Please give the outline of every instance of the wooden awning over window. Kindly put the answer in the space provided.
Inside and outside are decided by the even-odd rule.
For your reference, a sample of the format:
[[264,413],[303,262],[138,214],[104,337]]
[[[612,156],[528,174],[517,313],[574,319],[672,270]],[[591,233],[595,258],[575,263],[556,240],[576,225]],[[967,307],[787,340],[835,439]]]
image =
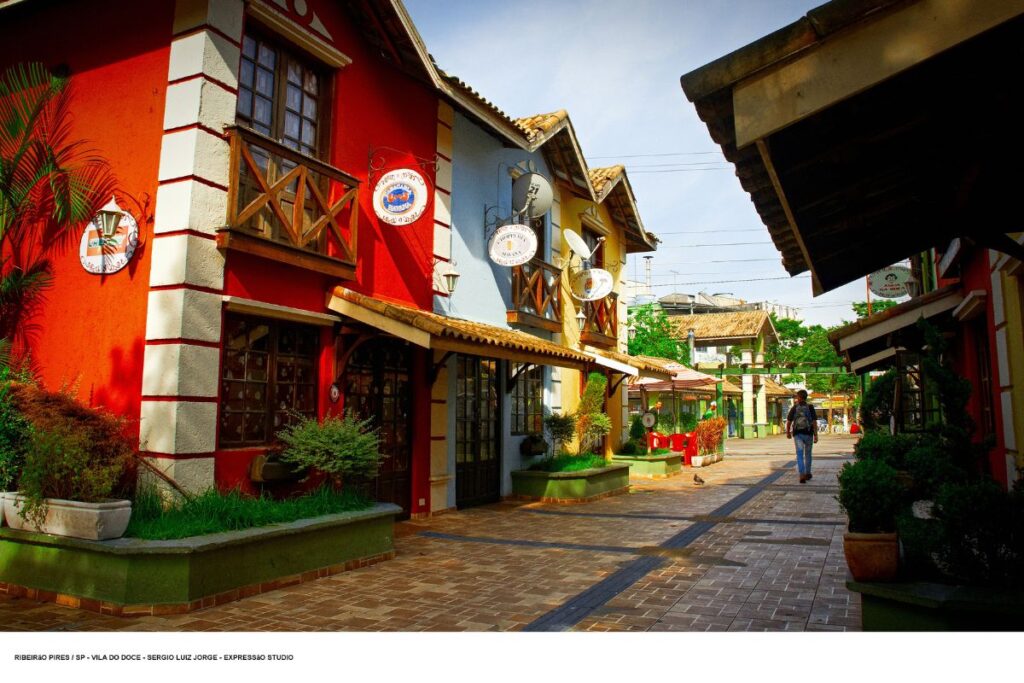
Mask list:
[[593,363],[593,358],[586,354],[516,330],[507,329],[483,323],[453,318],[395,303],[381,301],[340,286],[328,295],[327,308],[340,314],[424,348],[524,363],[582,369]]

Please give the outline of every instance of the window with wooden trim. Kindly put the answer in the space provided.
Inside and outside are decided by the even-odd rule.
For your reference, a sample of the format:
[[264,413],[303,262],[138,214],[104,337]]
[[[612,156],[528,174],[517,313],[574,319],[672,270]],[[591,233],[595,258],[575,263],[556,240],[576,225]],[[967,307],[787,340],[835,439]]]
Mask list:
[[582,231],[582,236],[584,241],[592,252],[589,265],[593,268],[604,268],[605,259],[604,258],[604,247],[605,241],[598,238],[602,237],[595,231],[584,228]]
[[543,432],[544,403],[544,366],[533,365],[523,372],[523,364],[513,364],[512,371],[515,382],[512,393],[512,434],[519,435]]
[[254,32],[243,37],[239,77],[239,92],[236,113],[237,122],[277,141],[294,150],[312,157],[320,157],[322,150],[321,140],[327,127],[327,91],[324,69]]
[[977,395],[979,400],[980,416],[979,424],[980,428],[980,435],[984,438],[996,433],[991,364],[991,356],[987,326],[984,317],[972,324],[972,331],[975,341],[978,378]]
[[317,356],[319,345],[319,328],[307,325],[228,313],[226,317],[222,369],[219,443],[221,447],[265,445],[274,442],[277,431],[296,420],[297,416],[316,417]]

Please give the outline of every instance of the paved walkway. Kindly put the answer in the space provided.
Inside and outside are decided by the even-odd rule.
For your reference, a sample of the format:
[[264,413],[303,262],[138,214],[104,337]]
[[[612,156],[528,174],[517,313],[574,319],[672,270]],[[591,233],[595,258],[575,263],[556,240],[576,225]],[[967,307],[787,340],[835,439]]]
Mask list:
[[691,469],[669,480],[634,480],[633,493],[575,506],[503,503],[398,525],[395,560],[185,615],[166,617],[118,618],[21,599],[0,597],[0,629],[32,631],[196,631],[200,630],[381,631],[734,631],[757,630],[820,631],[859,630],[860,597],[846,591],[842,538],[845,521],[836,501],[836,472],[852,450],[852,437],[828,435],[817,446],[813,481],[801,486],[797,481],[790,442],[779,437],[753,441],[730,441],[725,460],[697,471],[707,483],[697,487]]

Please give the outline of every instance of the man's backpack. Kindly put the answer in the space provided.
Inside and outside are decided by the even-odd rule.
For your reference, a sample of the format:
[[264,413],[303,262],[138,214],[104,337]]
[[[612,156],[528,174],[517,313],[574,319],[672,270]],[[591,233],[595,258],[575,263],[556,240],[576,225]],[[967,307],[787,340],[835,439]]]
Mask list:
[[796,405],[795,410],[793,428],[794,432],[807,432],[812,431],[812,427],[809,407],[805,404],[801,405]]

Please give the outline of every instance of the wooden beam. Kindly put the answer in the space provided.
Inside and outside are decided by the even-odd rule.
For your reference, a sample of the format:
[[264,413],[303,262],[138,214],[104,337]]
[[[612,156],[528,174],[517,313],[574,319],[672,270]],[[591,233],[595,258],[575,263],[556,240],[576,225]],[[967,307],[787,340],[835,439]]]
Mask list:
[[331,310],[351,318],[423,348],[431,348],[431,337],[430,333],[408,324],[398,321],[329,293],[327,300],[327,307]]
[[434,338],[431,348],[439,350],[486,358],[506,360],[514,362],[563,367],[573,369],[581,369],[585,366],[585,362],[551,356],[540,353],[502,347],[484,343],[459,340],[447,338]]
[[1024,0],[1002,0],[987,2],[972,0],[920,0],[906,3],[895,11],[879,13],[880,17],[870,17],[838,34],[805,49],[794,58],[755,74],[733,88],[736,146],[742,148],[865,90],[984,32],[1024,14]]
[[229,295],[224,295],[222,299],[228,311],[247,314],[327,327],[332,326],[340,321],[336,315],[311,311],[257,301]]

